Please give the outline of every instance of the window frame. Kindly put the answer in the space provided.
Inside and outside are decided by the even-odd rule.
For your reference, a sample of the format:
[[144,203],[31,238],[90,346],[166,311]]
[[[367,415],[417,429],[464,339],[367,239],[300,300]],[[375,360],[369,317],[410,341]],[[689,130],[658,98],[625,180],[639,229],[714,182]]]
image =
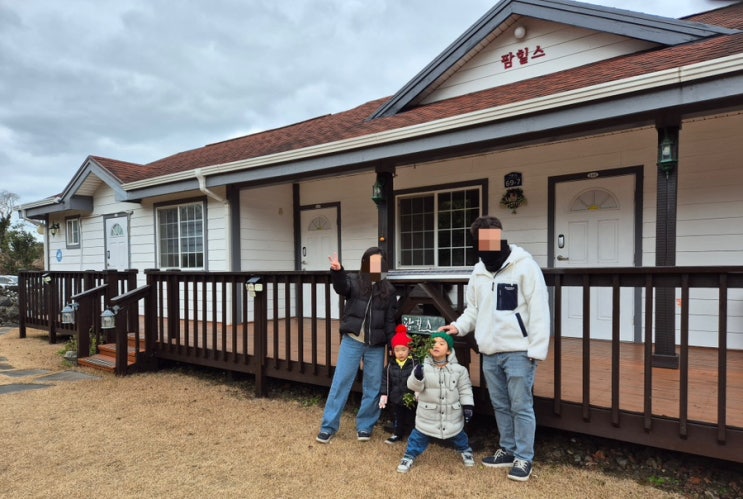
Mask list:
[[[207,203],[205,198],[199,198],[197,199],[185,200],[163,203],[158,203],[153,206],[154,212],[154,232],[155,246],[156,250],[154,255],[156,268],[164,269],[199,270],[208,270],[207,244]],[[194,237],[189,235],[184,236],[181,232],[181,209],[190,206],[196,206],[197,204],[201,209],[201,257],[203,265],[190,267],[185,267],[182,265],[184,256],[183,245],[183,238]],[[166,210],[176,210],[177,220],[176,222],[178,247],[177,253],[178,265],[163,265],[162,241],[161,236],[162,231],[161,214]],[[199,254],[195,252],[192,254]]]
[[[65,225],[65,230],[64,234],[65,240],[66,249],[79,249],[81,246],[81,239],[82,237],[80,216],[66,217],[64,221]],[[76,236],[76,241],[74,240],[74,236]]]
[[[475,180],[425,186],[411,189],[398,190],[394,191],[395,223],[395,254],[396,268],[405,270],[428,269],[457,269],[470,268],[470,264],[451,266],[440,266],[439,262],[438,233],[439,235],[438,221],[440,211],[436,201],[440,193],[455,192],[475,189],[479,189],[480,203],[478,217],[488,213],[488,179],[473,179]],[[400,207],[400,201],[419,196],[432,196],[434,200],[434,244],[432,249],[433,255],[433,265],[406,265],[402,264],[403,243],[402,238],[402,213]],[[467,232],[467,243],[465,247],[472,248],[471,237]]]

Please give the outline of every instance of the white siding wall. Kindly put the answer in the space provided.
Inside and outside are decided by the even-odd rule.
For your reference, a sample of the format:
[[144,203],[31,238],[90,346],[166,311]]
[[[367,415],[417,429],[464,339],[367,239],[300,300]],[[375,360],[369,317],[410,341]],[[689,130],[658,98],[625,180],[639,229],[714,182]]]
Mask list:
[[[525,18],[516,23],[490,43],[479,53],[460,68],[434,92],[425,99],[425,104],[552,73],[625,54],[633,53],[652,48],[653,44],[615,35],[544,21]],[[501,56],[511,53],[516,55],[518,51],[528,49],[530,55],[527,64],[522,65],[516,57],[510,69],[505,69]],[[526,37],[518,41],[513,35],[514,28],[519,25],[525,26],[527,33]],[[545,52],[544,57],[531,59],[538,46]]]
[[[680,135],[677,236],[676,243],[677,266],[714,265],[743,265],[743,172],[740,159],[743,155],[743,113],[718,118],[684,122]],[[690,340],[692,344],[716,347],[718,343],[716,332],[718,327],[717,306],[717,289],[707,290],[693,290],[690,294]],[[739,290],[731,290],[729,294],[728,315],[728,347],[743,350],[743,293]],[[677,315],[677,331],[681,329]],[[680,302],[680,291],[676,297]]]
[[292,185],[284,185],[240,191],[240,223],[241,269],[246,271],[257,270],[268,270],[285,271],[294,270],[294,245],[292,191]]

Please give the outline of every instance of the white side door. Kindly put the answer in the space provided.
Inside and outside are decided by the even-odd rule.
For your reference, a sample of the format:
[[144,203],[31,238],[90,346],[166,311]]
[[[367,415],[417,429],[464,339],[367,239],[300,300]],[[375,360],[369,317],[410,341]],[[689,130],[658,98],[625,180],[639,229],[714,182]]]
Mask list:
[[106,269],[117,270],[124,270],[129,268],[129,250],[128,219],[127,215],[118,217],[110,217],[105,220],[106,264]]
[[[611,177],[561,182],[555,185],[555,267],[628,267],[634,265],[634,201],[635,175],[624,175]],[[612,323],[612,288],[590,288],[590,318],[591,338],[611,340]],[[583,324],[582,288],[568,287],[563,290],[562,325],[562,336],[581,337]],[[634,337],[634,290],[622,289],[620,293],[620,328],[622,341],[632,341]]]
[[[313,209],[306,209],[301,211],[302,236],[300,249],[302,270],[329,270],[329,265],[328,257],[339,250],[338,231],[338,215],[337,208],[333,206]],[[318,317],[324,317],[326,314],[324,292],[324,286],[316,286],[318,306],[316,313]],[[304,287],[304,316],[309,318],[312,314],[311,285],[307,284]],[[339,302],[338,297],[331,288],[331,308],[330,312],[332,318],[339,318]]]

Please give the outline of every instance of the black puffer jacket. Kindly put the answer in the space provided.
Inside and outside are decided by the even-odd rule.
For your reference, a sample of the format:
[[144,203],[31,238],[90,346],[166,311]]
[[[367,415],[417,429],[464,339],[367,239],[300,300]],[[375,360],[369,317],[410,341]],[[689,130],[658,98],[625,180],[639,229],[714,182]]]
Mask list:
[[358,276],[354,274],[349,274],[342,268],[337,271],[331,270],[331,274],[334,290],[340,295],[346,298],[340,327],[341,333],[348,333],[359,334],[365,315],[368,326],[368,331],[365,342],[373,346],[382,346],[390,342],[395,333],[397,304],[394,287],[389,281],[383,280],[375,285],[375,287],[385,286],[389,292],[388,298],[384,300],[377,290],[373,291],[371,299],[361,296],[361,291]]
[[380,394],[388,396],[389,402],[399,405],[403,403],[403,397],[405,393],[414,393],[407,386],[407,380],[413,370],[415,363],[410,356],[401,367],[393,357],[389,362],[385,370],[385,374],[382,380]]

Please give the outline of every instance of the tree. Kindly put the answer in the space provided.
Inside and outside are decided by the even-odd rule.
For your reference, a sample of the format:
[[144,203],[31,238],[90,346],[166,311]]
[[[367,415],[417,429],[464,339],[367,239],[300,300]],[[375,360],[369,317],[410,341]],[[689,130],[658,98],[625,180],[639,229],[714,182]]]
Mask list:
[[7,248],[7,243],[6,236],[10,227],[12,214],[16,207],[16,204],[19,199],[19,196],[6,190],[2,190],[0,193],[0,253],[4,253]]
[[0,273],[5,274],[15,275],[21,270],[43,269],[43,263],[42,259],[43,251],[43,244],[35,239],[34,235],[25,231],[21,223],[17,223],[11,229],[6,232],[5,237],[6,249],[0,253]]

